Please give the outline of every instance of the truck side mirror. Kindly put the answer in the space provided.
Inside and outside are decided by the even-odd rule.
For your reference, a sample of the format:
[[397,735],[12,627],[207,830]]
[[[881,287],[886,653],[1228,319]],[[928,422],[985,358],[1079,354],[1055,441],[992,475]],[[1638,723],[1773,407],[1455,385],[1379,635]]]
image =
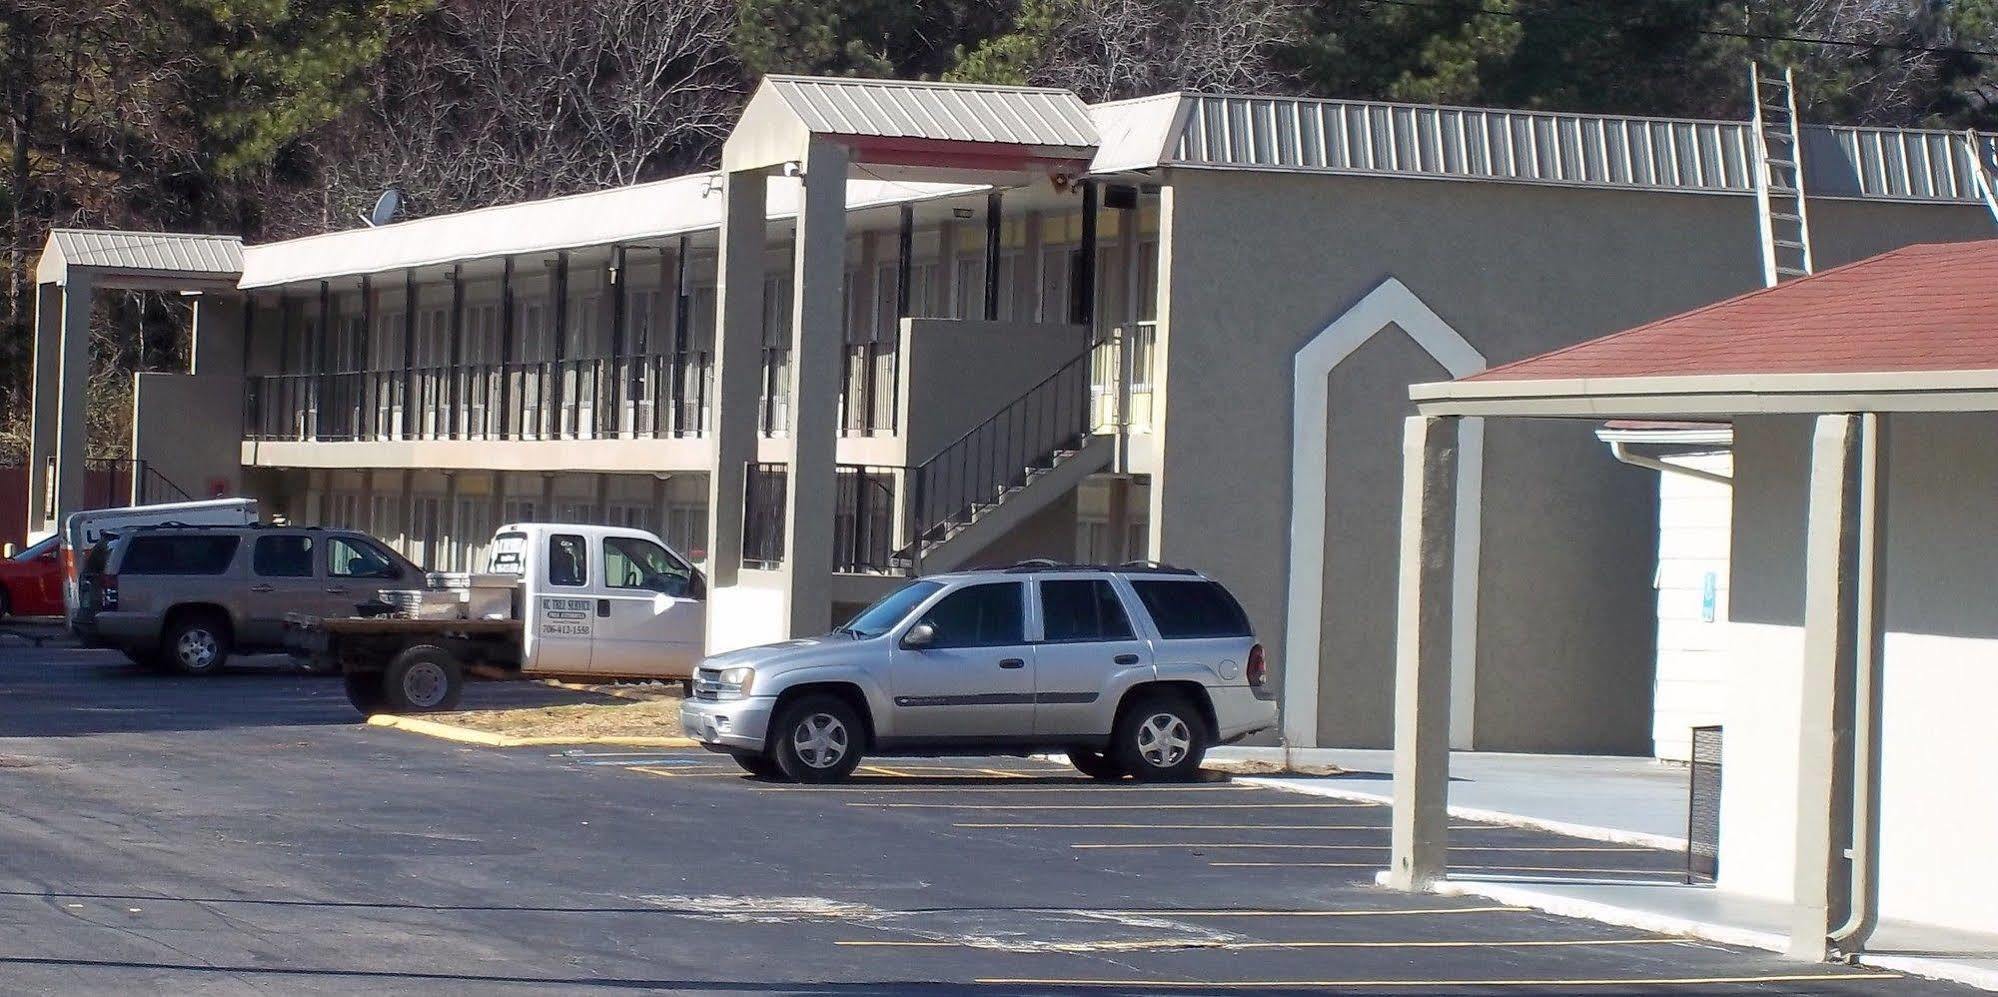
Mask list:
[[934,626],[927,622],[921,622],[910,628],[905,634],[901,642],[903,648],[916,649],[927,647],[933,644],[936,638],[936,631]]

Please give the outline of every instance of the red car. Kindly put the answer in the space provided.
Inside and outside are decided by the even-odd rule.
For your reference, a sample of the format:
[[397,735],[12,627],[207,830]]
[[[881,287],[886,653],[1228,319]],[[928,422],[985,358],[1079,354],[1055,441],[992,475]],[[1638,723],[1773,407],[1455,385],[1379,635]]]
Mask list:
[[0,562],[0,617],[61,616],[64,611],[62,592],[62,574],[58,546],[59,536],[51,536]]

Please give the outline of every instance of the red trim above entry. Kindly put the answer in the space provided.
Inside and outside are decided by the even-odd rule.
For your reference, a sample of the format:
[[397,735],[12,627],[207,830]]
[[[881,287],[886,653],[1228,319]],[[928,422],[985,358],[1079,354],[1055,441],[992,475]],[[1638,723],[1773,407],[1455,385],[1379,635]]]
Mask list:
[[1037,152],[1038,147],[1006,143],[959,141],[912,138],[868,136],[845,138],[854,162],[900,166],[1021,172],[1042,171],[1053,165],[1086,163],[1088,159],[1067,155],[1050,156]]

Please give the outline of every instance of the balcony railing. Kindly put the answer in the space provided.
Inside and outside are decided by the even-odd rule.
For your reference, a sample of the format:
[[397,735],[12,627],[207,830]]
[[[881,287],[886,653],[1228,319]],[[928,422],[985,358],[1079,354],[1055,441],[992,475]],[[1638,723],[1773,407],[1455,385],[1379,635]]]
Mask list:
[[[836,467],[835,498],[832,544],[833,570],[842,573],[896,573],[905,569],[897,560],[898,488],[903,468],[843,464]],[[786,555],[785,532],[787,511],[788,467],[780,463],[747,464],[744,495],[743,558],[745,567],[770,568],[782,563]]]
[[713,363],[710,352],[687,352],[678,354],[417,367],[409,370],[252,375],[246,392],[246,431],[251,440],[334,441],[427,439],[524,440],[688,437],[705,433],[712,419]]
[[895,342],[870,341],[848,344],[844,357],[841,405],[841,430],[843,435],[858,436],[893,433],[897,431],[896,421],[899,353]]
[[1154,365],[1156,350],[1156,321],[1143,321],[1115,328],[1100,344],[1092,358],[1090,376],[1091,428],[1102,433],[1122,429],[1129,432],[1150,432],[1153,422]]

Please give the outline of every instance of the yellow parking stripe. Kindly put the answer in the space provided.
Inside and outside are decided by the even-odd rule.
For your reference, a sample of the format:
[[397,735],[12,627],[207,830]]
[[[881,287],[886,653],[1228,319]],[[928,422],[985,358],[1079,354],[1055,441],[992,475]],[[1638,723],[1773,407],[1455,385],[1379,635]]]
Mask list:
[[[1387,851],[1390,845],[1375,845],[1233,842],[1201,842],[1197,843],[1099,843],[1071,844],[1071,849],[1094,850],[1138,850],[1175,848],[1198,849],[1290,849],[1352,851]],[[1634,846],[1545,847],[1523,846],[1461,846],[1451,845],[1449,852],[1603,853],[1659,853],[1655,850]]]
[[894,777],[911,777],[911,773],[885,767],[870,765],[858,766],[859,771]]
[[1462,989],[1705,986],[1899,979],[1899,974],[1867,972],[1826,972],[1723,977],[1678,977],[1498,979],[1387,979],[1228,981],[1026,978],[981,978],[974,981],[980,985],[1007,986],[1124,988],[1142,991],[1150,989],[1301,989],[1452,988]]
[[[1587,868],[1549,866],[1511,866],[1449,865],[1450,871],[1473,872],[1517,872],[1632,875],[1659,875],[1684,876],[1684,869]],[[1232,862],[1216,861],[1207,864],[1213,867],[1256,868],[1382,868],[1383,862]]]
[[1158,810],[1165,809],[1188,810],[1245,809],[1333,809],[1378,808],[1375,804],[1344,803],[1243,803],[1185,804],[1163,803],[1141,804],[982,804],[849,802],[845,806],[869,808],[981,810]]
[[[1120,941],[1071,943],[1079,951],[1206,949],[1235,950],[1278,949],[1486,948],[1533,948],[1683,944],[1685,939],[1666,937],[1560,940],[1475,940],[1226,942],[1203,939],[1144,939]],[[994,946],[958,941],[902,940],[841,940],[834,943],[838,946],[892,948],[988,948]],[[1033,947],[1035,951],[1061,951],[1067,943],[1041,943]]]

